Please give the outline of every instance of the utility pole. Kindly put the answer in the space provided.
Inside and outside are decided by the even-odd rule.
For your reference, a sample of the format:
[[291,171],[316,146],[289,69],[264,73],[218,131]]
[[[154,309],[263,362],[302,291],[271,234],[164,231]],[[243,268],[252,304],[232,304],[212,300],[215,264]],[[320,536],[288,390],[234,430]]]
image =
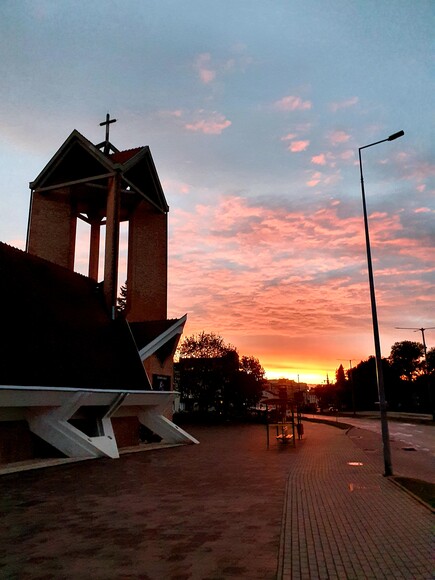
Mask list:
[[418,328],[414,327],[394,327],[397,329],[407,329],[412,330],[416,332],[420,331],[422,335],[422,340],[424,353],[426,368],[426,372],[427,370],[427,348],[425,340],[425,335],[424,333],[426,330],[435,329],[435,327]]
[[433,405],[432,386],[432,377],[430,377],[428,368],[427,357],[427,348],[424,334],[426,330],[435,329],[435,327],[425,327],[427,328],[419,327],[394,327],[397,329],[401,329],[412,330],[416,332],[420,331],[422,335],[422,339],[423,347],[425,362],[425,372],[427,377],[428,393],[428,399],[429,409],[432,415],[433,422],[435,420],[435,409]]

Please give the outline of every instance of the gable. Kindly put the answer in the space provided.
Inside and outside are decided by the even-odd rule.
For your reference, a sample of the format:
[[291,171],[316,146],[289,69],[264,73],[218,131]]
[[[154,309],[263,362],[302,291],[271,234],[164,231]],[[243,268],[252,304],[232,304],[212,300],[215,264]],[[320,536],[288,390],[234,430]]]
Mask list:
[[130,161],[126,163],[123,169],[123,178],[127,185],[131,187],[158,209],[166,214],[170,210],[166,201],[160,181],[150,151],[148,147],[144,147],[139,154],[135,155]]
[[150,321],[142,322],[133,322],[129,323],[135,341],[142,361],[155,354],[159,359],[162,362],[174,352],[182,333],[188,316],[186,315],[179,319]]
[[89,141],[77,131],[73,131],[69,137],[44,168],[35,180],[29,184],[32,189],[43,189],[86,180],[94,180],[98,177],[108,176],[113,173],[113,166],[101,152]]
[[[30,185],[30,189],[41,191],[48,190],[63,186],[79,186],[80,191],[76,191],[83,203],[84,198],[92,199],[97,197],[97,191],[93,188],[107,185],[107,178],[117,172],[121,175],[121,185],[124,195],[128,193],[131,199],[131,192],[137,194],[163,213],[167,213],[169,209],[149,147],[138,147],[133,149],[111,153],[106,155],[75,129],[37,177]],[[124,201],[124,205],[131,206],[132,199]]]

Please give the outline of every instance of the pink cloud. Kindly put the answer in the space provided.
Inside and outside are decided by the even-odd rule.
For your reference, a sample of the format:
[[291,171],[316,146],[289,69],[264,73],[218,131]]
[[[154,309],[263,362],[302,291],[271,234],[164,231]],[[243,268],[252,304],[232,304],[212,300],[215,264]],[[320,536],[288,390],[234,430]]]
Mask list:
[[319,165],[326,165],[326,157],[323,153],[316,156],[314,156],[311,158],[311,162],[314,164]]
[[194,122],[185,124],[185,128],[190,131],[195,132],[201,132],[205,134],[221,134],[225,129],[229,127],[232,123],[222,115],[214,113],[211,118],[205,119],[201,119]]
[[343,152],[338,156],[342,159],[345,160],[353,159],[355,155],[355,152],[352,150],[347,150]]
[[201,53],[197,58],[195,64],[195,68],[197,69],[200,79],[204,84],[208,84],[214,80],[216,76],[216,71],[212,69],[209,65],[211,61],[211,55],[208,53]]
[[296,133],[288,133],[288,134],[282,137],[281,136],[281,141],[285,141],[294,139],[297,135]]
[[[323,200],[321,210],[309,204],[294,209],[290,199],[281,207],[268,207],[236,195],[223,196],[217,191],[209,193],[208,200],[188,210],[177,208],[171,212],[171,237],[169,245],[169,315],[175,317],[187,311],[189,316],[186,333],[215,331],[238,348],[240,353],[257,356],[268,372],[280,368],[289,373],[293,366],[308,373],[310,368],[337,369],[337,351],[352,344],[352,357],[366,358],[373,351],[362,219],[359,210],[345,218],[345,208],[334,199],[330,202]],[[384,352],[398,339],[394,334],[387,336],[388,328],[396,326],[398,310],[418,320],[422,303],[427,312],[434,304],[433,289],[427,272],[435,271],[430,238],[409,239],[404,233],[401,214],[397,212],[375,212],[369,217],[376,274],[378,306],[382,315]],[[322,172],[313,172],[312,179],[325,180]]]
[[316,171],[311,178],[307,183],[308,187],[315,187],[320,183],[320,179],[322,176],[322,174],[318,171]]
[[307,110],[311,109],[312,105],[311,101],[303,101],[300,97],[289,95],[275,102],[274,105],[275,108],[281,111],[286,111]]
[[338,110],[350,107],[356,105],[359,101],[358,97],[354,96],[346,100],[330,103],[329,107],[331,111],[335,112]]
[[190,193],[191,189],[189,185],[185,183],[169,179],[163,179],[162,182],[163,189],[166,191],[169,191],[180,194],[185,194]]
[[351,136],[343,131],[341,130],[337,130],[330,133],[329,134],[329,139],[331,143],[335,146],[339,144],[347,142],[350,138]]
[[311,141],[307,140],[301,140],[299,141],[292,141],[289,147],[287,148],[292,152],[300,152],[305,151],[308,147]]
[[414,210],[414,213],[430,213],[434,210],[429,209],[431,208],[423,207],[421,207]]
[[180,109],[176,109],[178,110],[167,111],[168,116],[171,116],[179,118],[182,116],[182,111]]

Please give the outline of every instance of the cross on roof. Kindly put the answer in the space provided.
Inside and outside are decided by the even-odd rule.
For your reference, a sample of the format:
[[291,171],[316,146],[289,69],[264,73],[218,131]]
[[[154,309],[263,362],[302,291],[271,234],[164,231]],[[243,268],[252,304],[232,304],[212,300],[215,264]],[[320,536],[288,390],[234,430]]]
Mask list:
[[106,125],[105,141],[101,144],[96,147],[104,146],[103,153],[108,154],[109,153],[111,148],[113,148],[110,143],[109,140],[109,125],[117,121],[116,119],[110,119],[110,115],[108,112],[106,115],[106,119],[105,121],[100,123],[99,125],[102,126]]

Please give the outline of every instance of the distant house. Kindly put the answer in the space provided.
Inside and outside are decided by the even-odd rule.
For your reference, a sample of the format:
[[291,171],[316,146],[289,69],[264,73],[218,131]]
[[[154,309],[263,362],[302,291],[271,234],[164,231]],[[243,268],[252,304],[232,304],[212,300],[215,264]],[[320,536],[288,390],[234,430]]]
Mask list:
[[[167,320],[167,205],[148,146],[121,152],[107,141],[95,146],[79,133],[73,132],[31,185],[31,197],[26,253],[0,243],[1,296],[3,308],[1,328],[3,346],[0,352],[0,464],[56,455],[73,458],[94,457],[119,457],[119,448],[139,444],[143,425],[166,443],[197,443],[195,439],[171,422],[173,398],[173,357],[187,317]],[[119,227],[122,220],[129,223],[126,312],[120,317],[116,310],[118,270]],[[88,277],[73,272],[77,219],[89,224],[90,237]],[[105,227],[104,270],[102,281],[98,281],[101,230]]]

